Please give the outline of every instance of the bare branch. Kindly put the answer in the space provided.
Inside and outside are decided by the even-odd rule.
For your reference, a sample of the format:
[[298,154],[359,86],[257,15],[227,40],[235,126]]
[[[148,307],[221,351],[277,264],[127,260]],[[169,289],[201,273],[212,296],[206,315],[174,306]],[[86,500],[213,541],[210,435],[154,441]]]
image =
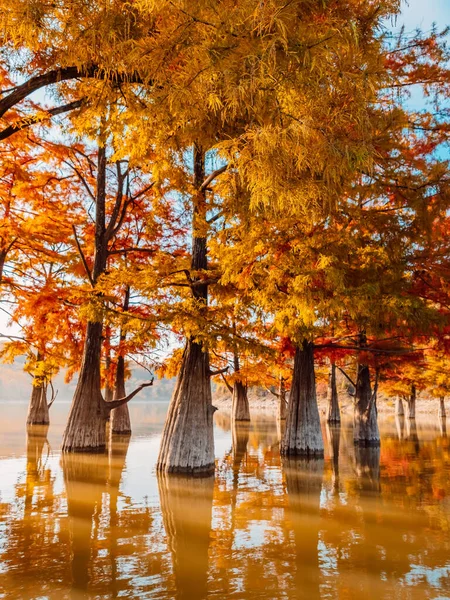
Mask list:
[[223,373],[221,373],[221,376],[226,386],[230,392],[231,393],[233,393],[233,389],[232,387],[227,380]]
[[46,110],[44,115],[37,115],[20,119],[0,132],[0,141],[8,138],[17,132],[38,123],[43,122],[53,116],[65,113],[81,107],[85,99],[81,99],[61,106]]
[[222,167],[214,171],[209,175],[205,179],[200,187],[200,191],[204,191],[214,179],[227,170],[228,166],[227,164]]
[[218,375],[225,373],[229,370],[229,366],[228,366],[224,368],[216,371],[209,370],[209,372],[208,374],[210,377]]
[[339,370],[346,378],[351,384],[356,390],[356,385],[350,377],[342,368],[337,365],[336,366]]
[[119,407],[127,403],[144,388],[148,387],[153,385],[154,377],[150,382],[144,382],[139,386],[132,392],[123,398],[116,400],[110,401],[108,402],[104,401],[103,405],[107,410],[111,410]]
[[93,287],[94,287],[94,283],[91,272],[88,265],[80,243],[77,235],[75,225],[72,225],[72,227],[74,235],[77,248],[83,265],[88,278],[92,286]]

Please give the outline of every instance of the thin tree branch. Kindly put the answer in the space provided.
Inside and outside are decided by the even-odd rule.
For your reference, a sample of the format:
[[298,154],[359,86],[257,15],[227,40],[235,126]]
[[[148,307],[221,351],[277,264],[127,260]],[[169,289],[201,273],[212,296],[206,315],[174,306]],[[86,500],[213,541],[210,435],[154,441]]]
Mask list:
[[339,370],[346,378],[352,385],[356,390],[356,385],[350,377],[342,368],[337,365],[336,366]]
[[232,387],[227,380],[223,373],[221,373],[221,376],[226,386],[230,392],[231,393],[233,393],[233,389]]
[[0,141],[7,139],[17,132],[38,123],[43,122],[53,116],[65,113],[81,107],[85,99],[81,99],[61,106],[46,110],[44,115],[37,115],[30,117],[20,119],[0,132]]
[[88,265],[80,243],[77,235],[75,225],[72,225],[72,227],[76,244],[81,260],[88,278],[92,286],[93,287],[94,287],[94,283],[92,275]]
[[204,191],[214,179],[227,170],[228,166],[227,164],[222,167],[214,171],[209,175],[206,178],[203,182],[200,187],[200,191]]

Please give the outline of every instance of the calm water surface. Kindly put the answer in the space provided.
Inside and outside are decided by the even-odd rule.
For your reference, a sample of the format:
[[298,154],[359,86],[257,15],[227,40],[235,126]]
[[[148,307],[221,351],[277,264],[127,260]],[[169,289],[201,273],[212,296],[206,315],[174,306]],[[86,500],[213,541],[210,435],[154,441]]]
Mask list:
[[54,405],[50,430],[37,429],[27,435],[25,427],[26,404],[5,405],[0,426],[0,599],[87,599],[138,598],[199,600],[203,598],[264,599],[368,598],[399,599],[450,599],[450,442],[436,422],[417,422],[417,428],[387,420],[381,422],[382,450],[354,450],[350,427],[345,425],[340,430],[323,427],[326,449],[325,460],[280,460],[277,422],[268,416],[255,415],[251,425],[232,430],[229,416],[216,412],[216,476],[205,480],[157,476],[154,469],[166,405],[153,403],[131,407],[135,433],[131,439],[115,437],[107,454],[63,456],[58,451],[68,405]]

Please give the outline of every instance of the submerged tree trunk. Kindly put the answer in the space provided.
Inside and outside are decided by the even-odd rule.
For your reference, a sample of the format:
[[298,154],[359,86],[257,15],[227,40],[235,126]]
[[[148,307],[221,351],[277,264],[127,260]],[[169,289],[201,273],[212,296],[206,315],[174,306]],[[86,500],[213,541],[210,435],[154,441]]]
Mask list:
[[334,362],[331,365],[329,377],[328,387],[327,394],[327,422],[337,424],[335,423],[340,423],[340,412],[339,405],[336,382],[336,366]]
[[414,384],[411,387],[411,391],[410,396],[406,399],[407,411],[407,418],[411,419],[415,419],[416,415],[416,388]]
[[[111,432],[122,435],[131,435],[131,425],[128,404],[126,403],[111,411],[110,424],[110,428]],[[126,396],[125,385],[125,360],[123,356],[119,356],[117,360],[116,383],[115,382],[114,400],[117,400]]]
[[370,374],[368,365],[360,364],[358,367],[358,375],[356,385],[356,390],[354,414],[354,444],[363,447],[376,447],[380,445],[380,439],[377,419],[376,400],[377,382],[372,394],[370,379]]
[[440,397],[439,400],[438,417],[443,418],[447,417],[446,416],[445,402],[445,398],[444,397]]
[[301,347],[297,347],[294,360],[293,376],[287,411],[286,427],[281,449],[282,455],[323,456],[324,448],[317,402],[314,366],[314,343],[304,340]]
[[233,420],[238,421],[250,421],[250,415],[248,398],[247,393],[247,387],[243,383],[239,381],[235,381],[233,386],[232,405],[232,416]]
[[[125,435],[131,435],[131,423],[128,405],[127,403],[111,411],[110,430],[114,433]],[[125,385],[125,359],[123,353],[123,346],[126,337],[122,329],[120,334],[119,353],[117,361],[116,376],[114,399],[117,400],[126,396]],[[122,310],[127,311],[129,307],[130,287],[127,286]]]
[[[171,401],[163,432],[157,467],[159,471],[175,473],[189,473],[197,475],[208,475],[214,471],[213,412],[208,349],[202,343],[188,338],[186,343],[175,389]],[[207,250],[206,190],[203,185],[204,177],[204,153],[201,147],[194,145],[194,187],[197,191],[193,198],[193,236],[191,268],[193,272],[206,271],[208,267]],[[200,312],[207,309],[208,285],[195,273],[191,278],[192,294]]]
[[[111,336],[110,327],[105,327],[105,344],[107,347],[105,362],[105,369],[107,374],[109,374],[112,362],[111,357],[110,338]],[[104,394],[104,398],[106,402],[113,400],[114,390],[112,386],[110,385],[109,378],[107,378],[105,386]]]
[[404,415],[404,409],[402,400],[400,396],[398,396],[396,397],[395,406],[395,415],[401,417],[399,416],[403,417]]
[[235,421],[250,421],[250,412],[247,391],[247,387],[240,378],[239,374],[240,370],[239,357],[235,351],[234,358],[234,367],[235,379],[233,387],[232,400],[232,419]]
[[209,358],[208,353],[204,352],[201,344],[188,340],[184,350],[181,368],[174,393],[171,400],[161,443],[157,466],[158,470],[176,473],[211,474],[214,470],[213,414],[215,409],[212,405],[212,398],[209,373]]
[[49,425],[49,412],[47,400],[47,384],[41,379],[34,379],[27,418],[27,425]]
[[101,393],[100,380],[100,358],[102,339],[102,322],[88,322],[84,353],[80,373],[67,424],[63,439],[62,451],[67,452],[96,452],[103,451],[106,446],[106,433],[105,429],[108,413]]
[[280,375],[279,386],[278,399],[277,420],[286,420],[287,411],[286,392],[285,382],[284,378]]

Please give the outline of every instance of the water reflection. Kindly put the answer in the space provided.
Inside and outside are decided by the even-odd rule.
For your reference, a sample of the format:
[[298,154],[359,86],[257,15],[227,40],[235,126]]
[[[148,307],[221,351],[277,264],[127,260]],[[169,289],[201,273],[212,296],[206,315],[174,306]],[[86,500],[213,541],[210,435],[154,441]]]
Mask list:
[[283,462],[283,466],[289,503],[286,517],[294,535],[295,552],[294,577],[294,597],[308,599],[320,598],[320,576],[318,551],[319,533],[321,525],[320,510],[320,501],[324,471],[324,460],[318,459],[285,458]]
[[208,560],[208,555],[211,533],[211,525],[214,484],[214,477],[202,478],[182,477],[161,473],[157,473],[161,510],[168,544],[172,556],[175,585],[175,598],[182,600],[201,600],[207,596]]
[[111,436],[108,454],[60,456],[49,445],[47,428],[31,428],[22,440],[22,457],[13,457],[20,445],[16,439],[11,457],[1,461],[0,510],[0,597],[8,599],[74,599],[145,598],[198,600],[202,598],[261,599],[326,599],[393,598],[401,600],[450,597],[450,441],[441,423],[405,420],[401,438],[395,418],[381,423],[382,448],[354,448],[351,424],[344,422],[340,428],[324,426],[325,460],[280,460],[279,433],[275,416],[260,414],[249,424],[233,424],[226,414],[216,423],[217,467],[215,479],[191,479],[155,474],[154,467],[159,442],[154,432],[163,425],[152,420],[147,433],[135,438]]

